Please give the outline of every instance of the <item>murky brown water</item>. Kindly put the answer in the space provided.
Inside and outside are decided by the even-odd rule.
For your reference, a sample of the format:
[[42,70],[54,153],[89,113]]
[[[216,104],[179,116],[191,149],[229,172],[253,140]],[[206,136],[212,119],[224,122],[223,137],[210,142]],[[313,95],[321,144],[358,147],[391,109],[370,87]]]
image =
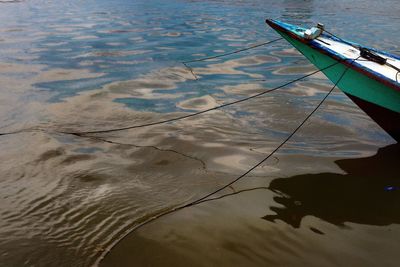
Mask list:
[[[377,154],[369,157],[340,160],[335,162],[344,173],[325,172],[316,174],[298,175],[271,180],[270,176],[254,177],[229,189],[214,201],[203,203],[167,216],[145,226],[123,240],[108,254],[100,266],[132,266],[133,263],[139,266],[327,266],[397,266],[398,236],[400,234],[399,195],[395,188],[400,188],[400,182],[396,173],[400,147],[396,144],[379,149]],[[298,156],[298,163],[292,163],[291,168],[296,169],[307,167],[313,168],[321,164],[326,164],[327,160],[315,159]],[[287,167],[284,162],[290,161],[290,157],[281,156],[279,162],[273,165],[277,168]]]
[[[335,91],[322,108],[276,155],[238,183],[221,193],[225,197],[176,212],[134,231],[116,244],[127,231],[158,214],[201,197],[243,173],[273,150],[319,102],[332,85],[320,74],[262,97],[221,110],[173,123],[123,131],[79,136],[60,133],[67,131],[86,131],[116,128],[162,120],[209,108],[277,86],[314,70],[302,56],[283,42],[235,56],[191,65],[199,81],[179,61],[225,52],[277,36],[262,23],[265,17],[277,16],[301,24],[322,20],[343,35],[391,51],[399,50],[398,39],[388,38],[383,44],[360,31],[350,33],[340,27],[359,13],[349,9],[347,1],[325,7],[326,1],[308,1],[300,5],[295,1],[266,4],[261,1],[238,2],[234,5],[223,1],[173,1],[168,3],[141,1],[110,3],[106,1],[52,3],[38,1],[0,2],[0,17],[4,23],[0,28],[0,132],[18,132],[0,136],[0,266],[91,266],[109,251],[100,266],[309,266],[397,266],[396,256],[400,234],[398,210],[400,186],[396,170],[400,155],[398,145],[339,91]],[[371,28],[378,34],[399,23],[392,9],[380,22]],[[383,10],[360,0],[369,20]]]

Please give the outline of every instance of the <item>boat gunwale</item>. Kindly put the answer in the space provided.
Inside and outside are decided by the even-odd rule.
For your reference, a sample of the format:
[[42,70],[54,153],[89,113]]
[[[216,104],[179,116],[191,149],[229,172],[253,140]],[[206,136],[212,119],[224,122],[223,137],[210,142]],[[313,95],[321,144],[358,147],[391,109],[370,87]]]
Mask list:
[[400,60],[400,56],[384,51],[379,50],[375,48],[366,46],[353,42],[343,39],[337,37],[330,34],[327,34],[323,33],[323,37],[325,37],[337,42],[339,42],[352,46],[359,46],[380,54],[384,55],[391,58],[398,60]]
[[[313,40],[307,40],[301,37],[290,30],[280,25],[273,20],[266,19],[266,23],[274,29],[278,31],[282,32],[286,34],[290,37],[303,43],[309,46],[317,51],[330,57],[340,62],[348,67],[377,81],[382,83],[387,86],[397,91],[400,91],[400,85],[391,80],[385,76],[370,69],[365,67],[351,59],[344,56],[332,50],[327,47],[321,45]],[[350,45],[358,45],[353,43],[330,36],[324,34],[324,37],[329,37],[333,40]],[[391,54],[384,52],[371,48],[375,52],[377,52],[400,60],[400,57],[393,57]],[[294,25],[291,26],[295,27]]]

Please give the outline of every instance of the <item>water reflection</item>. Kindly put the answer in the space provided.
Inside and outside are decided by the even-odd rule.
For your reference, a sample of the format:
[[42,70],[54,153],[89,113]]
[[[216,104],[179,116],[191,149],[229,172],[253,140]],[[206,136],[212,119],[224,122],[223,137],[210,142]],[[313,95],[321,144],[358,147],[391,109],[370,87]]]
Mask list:
[[398,168],[400,152],[400,144],[395,144],[379,149],[376,155],[364,158],[340,160],[336,161],[337,165],[348,174],[323,173],[312,175],[300,175],[289,178],[280,178],[271,182],[270,189],[282,193],[273,199],[284,207],[271,207],[277,215],[268,215],[263,218],[269,221],[281,220],[296,228],[300,227],[302,219],[306,216],[310,215],[339,226],[345,226],[346,222],[381,226],[400,223],[400,181],[398,173]]
[[[316,76],[258,99],[233,107],[172,124],[83,138],[54,134],[56,130],[82,131],[115,128],[157,121],[204,109],[263,91],[282,84],[309,71],[302,56],[283,41],[222,59],[192,64],[201,81],[195,81],[192,74],[178,62],[227,52],[277,38],[276,33],[264,25],[265,18],[283,16],[303,26],[313,19],[338,27],[340,36],[348,29],[339,26],[352,21],[352,28],[361,31],[349,31],[350,39],[373,45],[377,43],[385,50],[398,50],[399,36],[384,34],[393,28],[393,19],[398,17],[394,0],[388,0],[385,5],[378,1],[358,0],[350,5],[342,1],[274,1],[250,0],[181,1],[140,0],[90,1],[1,1],[0,48],[0,126],[3,132],[39,126],[48,131],[2,136],[0,142],[0,197],[0,266],[90,266],[96,259],[99,253],[130,227],[160,211],[191,200],[207,193],[248,168],[276,146],[319,101],[321,95],[329,89],[323,77]],[[354,155],[388,141],[374,126],[372,122],[338,92],[332,95],[324,108],[282,153],[290,158],[258,169],[253,175],[286,176],[310,172],[305,168],[287,175],[286,170],[313,160],[313,172],[330,171],[330,157]],[[259,219],[267,213],[273,192],[265,190],[251,191],[268,198],[245,208],[239,204],[218,210],[217,216],[206,214],[206,221],[220,216],[223,211],[243,216],[243,211],[261,208],[253,218],[272,230],[264,235],[265,231],[248,227],[236,218],[224,217],[218,232],[227,234],[219,237],[208,235],[217,242],[226,236],[229,244],[257,241],[248,251],[258,253],[257,248],[269,246],[259,254],[264,257],[270,247],[278,247],[275,243],[265,244],[271,233],[286,234],[287,230],[278,231],[279,226]],[[280,238],[282,248],[295,244],[292,239]],[[346,5],[364,7],[363,13],[345,9]],[[288,258],[286,253],[278,255],[271,253],[267,260]],[[310,247],[301,236],[295,249]],[[237,228],[230,232],[226,222],[237,222]],[[387,39],[375,38],[369,31],[379,33]],[[322,240],[317,245],[331,246],[330,242]],[[215,255],[229,265],[226,258]],[[236,251],[232,257],[237,266]],[[379,18],[379,23],[366,23]],[[195,237],[190,229],[190,240]],[[136,260],[128,264],[141,264]],[[142,241],[137,247],[145,247]],[[198,237],[208,236],[201,232]],[[375,237],[365,239],[376,241]]]
[[282,14],[282,18],[283,20],[292,21],[299,21],[306,22],[310,20],[313,14],[314,10],[314,1],[312,0],[297,1],[295,0],[285,0],[284,3],[285,7],[283,12]]
[[3,3],[18,3],[23,1],[21,0],[0,0],[0,4]]

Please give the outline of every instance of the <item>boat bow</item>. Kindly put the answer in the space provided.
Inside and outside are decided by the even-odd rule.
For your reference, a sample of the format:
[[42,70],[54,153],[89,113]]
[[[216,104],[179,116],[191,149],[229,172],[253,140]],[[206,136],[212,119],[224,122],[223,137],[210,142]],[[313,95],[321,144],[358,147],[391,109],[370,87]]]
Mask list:
[[[324,27],[320,24],[316,27],[309,29],[275,20],[267,18],[266,23],[274,29],[308,59],[330,79],[334,84],[338,81],[342,73],[347,72],[339,82],[337,86],[390,135],[400,143],[400,57],[378,50],[360,45],[356,43],[344,40],[324,31]],[[326,68],[331,65],[335,65],[332,68]]]

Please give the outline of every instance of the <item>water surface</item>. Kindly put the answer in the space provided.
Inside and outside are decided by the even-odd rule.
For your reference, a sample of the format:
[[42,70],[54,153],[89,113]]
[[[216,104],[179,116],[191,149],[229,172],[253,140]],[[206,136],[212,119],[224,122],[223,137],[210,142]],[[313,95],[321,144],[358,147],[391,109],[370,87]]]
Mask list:
[[[257,99],[181,121],[152,127],[92,135],[88,138],[59,132],[100,130],[152,122],[201,110],[267,90],[314,70],[307,60],[283,41],[231,56],[190,65],[198,79],[180,62],[231,51],[279,37],[264,24],[265,18],[276,18],[308,27],[319,21],[341,37],[399,54],[399,36],[392,33],[400,26],[398,2],[390,0],[380,1],[253,1],[124,1],[56,1],[28,0],[23,1],[0,1],[0,128],[2,133],[29,129],[15,134],[0,136],[0,197],[0,266],[89,266],[94,264],[132,227],[164,211],[199,198],[246,171],[276,147],[319,102],[332,85],[324,76],[319,74]],[[103,265],[212,265],[328,265],[395,266],[396,248],[400,234],[398,211],[399,187],[395,167],[399,157],[398,148],[392,139],[337,89],[300,132],[272,158],[223,194],[254,189],[176,213],[130,234],[104,258]]]

